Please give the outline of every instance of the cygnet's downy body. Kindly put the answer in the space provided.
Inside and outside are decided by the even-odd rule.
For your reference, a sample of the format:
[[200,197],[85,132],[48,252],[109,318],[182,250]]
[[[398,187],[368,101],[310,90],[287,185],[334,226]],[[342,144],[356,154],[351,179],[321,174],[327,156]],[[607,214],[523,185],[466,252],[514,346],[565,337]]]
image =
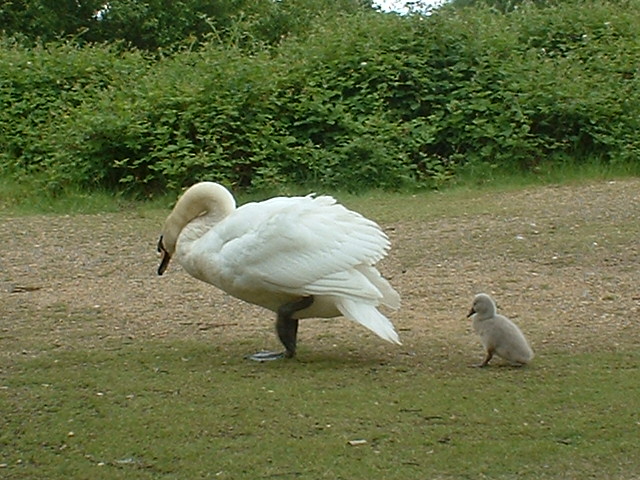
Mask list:
[[473,305],[468,315],[471,319],[474,330],[479,335],[486,352],[483,362],[476,366],[484,368],[495,354],[515,365],[522,365],[527,364],[533,359],[534,354],[524,335],[517,325],[503,315],[497,314],[495,302],[488,294],[478,294],[474,299]]

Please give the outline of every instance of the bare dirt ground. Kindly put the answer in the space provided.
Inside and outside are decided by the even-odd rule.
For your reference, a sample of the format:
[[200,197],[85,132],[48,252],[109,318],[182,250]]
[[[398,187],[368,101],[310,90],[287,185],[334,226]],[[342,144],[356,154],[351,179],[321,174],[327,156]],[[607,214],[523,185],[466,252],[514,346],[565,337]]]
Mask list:
[[[392,240],[392,252],[378,266],[400,293],[404,304],[399,311],[389,313],[405,344],[399,349],[379,340],[363,328],[344,320],[306,320],[301,324],[300,355],[318,350],[353,353],[363,349],[436,357],[471,351],[477,360],[482,353],[465,317],[474,294],[483,291],[495,296],[501,312],[518,322],[539,355],[570,351],[593,351],[638,348],[640,341],[640,178],[583,185],[534,187],[513,192],[481,193],[451,200],[417,196],[409,199],[416,216],[398,215],[399,221],[379,221]],[[0,356],[37,355],[44,351],[77,348],[108,348],[114,344],[155,339],[190,339],[233,350],[233,355],[249,352],[256,348],[277,348],[272,313],[241,302],[190,277],[174,262],[163,278],[156,275],[158,261],[154,248],[166,212],[148,213],[124,212],[115,214],[55,216],[0,217]],[[449,214],[431,216],[429,198],[436,202],[452,202]]]

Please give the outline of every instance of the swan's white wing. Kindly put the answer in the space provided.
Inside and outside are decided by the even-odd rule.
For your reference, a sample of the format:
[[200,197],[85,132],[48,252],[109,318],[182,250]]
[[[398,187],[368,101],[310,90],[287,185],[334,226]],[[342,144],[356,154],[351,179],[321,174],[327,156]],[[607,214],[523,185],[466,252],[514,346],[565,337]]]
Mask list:
[[357,267],[373,265],[385,255],[389,247],[389,240],[377,224],[338,204],[333,198],[325,196],[317,197],[279,197],[263,202],[244,205],[216,226],[210,233],[217,237],[221,245],[217,258],[218,268],[234,276],[234,281],[243,286],[250,284],[270,289],[278,289],[295,293],[341,292],[345,289],[360,292],[360,296],[381,298],[381,293],[362,277],[355,282],[353,277],[344,273]]

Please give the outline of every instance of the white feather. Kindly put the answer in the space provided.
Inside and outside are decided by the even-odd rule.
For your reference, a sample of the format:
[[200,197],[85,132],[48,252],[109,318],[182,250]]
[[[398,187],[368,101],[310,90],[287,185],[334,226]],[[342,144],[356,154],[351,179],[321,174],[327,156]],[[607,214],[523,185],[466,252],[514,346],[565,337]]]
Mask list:
[[338,301],[338,307],[344,316],[361,324],[375,333],[382,338],[392,343],[401,344],[401,343],[392,323],[373,306],[368,304],[354,301],[346,298],[343,298]]
[[[176,259],[194,277],[214,285],[236,297],[275,311],[283,304],[304,296],[314,295],[314,304],[296,313],[296,318],[345,316],[363,325],[390,342],[399,343],[398,336],[389,320],[376,309],[381,305],[398,309],[401,298],[374,266],[391,248],[388,238],[376,223],[342,206],[329,196],[279,197],[256,203],[249,203],[236,209],[233,197],[220,185],[204,182],[187,190],[168,219],[163,234],[179,232],[176,240]],[[170,245],[173,239],[167,238],[164,245]]]

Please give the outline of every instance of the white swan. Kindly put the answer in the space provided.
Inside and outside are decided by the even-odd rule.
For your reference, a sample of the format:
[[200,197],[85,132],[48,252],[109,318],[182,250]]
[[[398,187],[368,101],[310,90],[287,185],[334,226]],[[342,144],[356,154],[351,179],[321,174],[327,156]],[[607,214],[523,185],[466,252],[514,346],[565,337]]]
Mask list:
[[482,363],[476,366],[483,367],[489,363],[494,353],[512,363],[521,365],[529,363],[533,359],[534,354],[521,330],[510,320],[504,316],[497,314],[495,302],[489,295],[481,293],[475,296],[471,310],[468,315],[472,320],[473,328],[480,337],[481,342],[486,350],[486,355]]
[[240,299],[277,312],[276,331],[286,350],[280,354],[270,352],[251,356],[255,361],[295,356],[298,319],[313,317],[331,318],[342,315],[361,324],[389,342],[401,344],[392,323],[376,309],[380,304],[397,310],[401,298],[374,266],[388,251],[391,242],[376,223],[338,204],[330,196],[278,197],[256,203],[249,203],[237,208],[234,198],[227,189],[217,183],[201,182],[189,188],[178,201],[165,223],[158,245],[163,258],[157,274],[163,274],[172,256],[195,278],[211,284]]

